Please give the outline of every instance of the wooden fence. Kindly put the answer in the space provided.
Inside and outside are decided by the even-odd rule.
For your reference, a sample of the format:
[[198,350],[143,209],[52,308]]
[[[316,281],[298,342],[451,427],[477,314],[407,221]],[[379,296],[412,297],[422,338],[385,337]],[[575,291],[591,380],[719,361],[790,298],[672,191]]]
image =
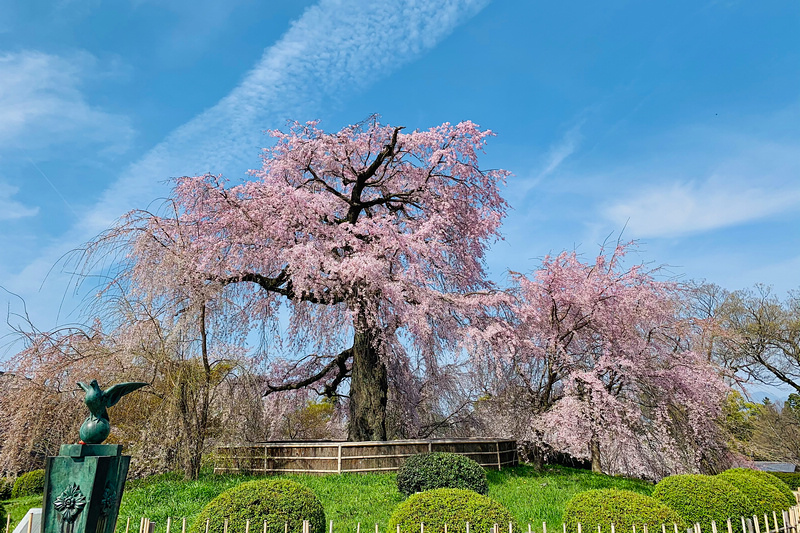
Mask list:
[[363,442],[271,442],[242,446],[218,447],[214,463],[214,473],[245,473],[266,474],[289,473],[313,473],[320,474],[354,472],[380,472],[397,470],[407,457],[417,454],[435,452],[452,452],[472,458],[484,467],[499,470],[503,467],[518,464],[515,440],[489,439],[433,439],[426,440],[369,441]]

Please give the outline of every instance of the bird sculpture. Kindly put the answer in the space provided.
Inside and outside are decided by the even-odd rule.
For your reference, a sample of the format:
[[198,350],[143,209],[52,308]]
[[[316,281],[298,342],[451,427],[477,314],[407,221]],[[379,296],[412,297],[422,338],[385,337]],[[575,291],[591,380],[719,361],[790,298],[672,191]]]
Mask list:
[[101,444],[108,436],[111,429],[107,408],[115,405],[125,395],[149,384],[142,382],[130,382],[113,385],[104,391],[100,389],[97,380],[92,380],[89,385],[78,381],[78,385],[86,392],[84,402],[91,413],[80,427],[80,444]]

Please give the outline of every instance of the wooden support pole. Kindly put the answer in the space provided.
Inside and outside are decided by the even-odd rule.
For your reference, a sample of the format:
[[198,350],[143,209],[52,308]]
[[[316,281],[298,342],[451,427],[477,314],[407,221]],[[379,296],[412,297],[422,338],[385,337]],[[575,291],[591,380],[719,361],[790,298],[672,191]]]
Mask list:
[[[125,531],[125,533],[129,533],[130,523],[131,517],[127,517]],[[8,532],[9,531],[5,532],[8,533]]]
[[171,517],[167,517],[166,529],[166,533],[170,533],[171,523]]

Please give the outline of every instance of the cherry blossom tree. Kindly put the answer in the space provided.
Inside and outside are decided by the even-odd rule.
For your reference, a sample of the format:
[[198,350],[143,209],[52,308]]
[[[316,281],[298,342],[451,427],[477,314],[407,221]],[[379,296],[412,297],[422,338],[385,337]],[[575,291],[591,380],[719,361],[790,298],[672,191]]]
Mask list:
[[501,391],[514,405],[528,407],[527,440],[552,451],[566,452],[575,457],[591,459],[592,470],[659,477],[675,471],[714,470],[716,462],[725,456],[724,441],[716,425],[727,387],[705,357],[688,349],[683,341],[685,324],[679,318],[681,291],[676,284],[656,280],[642,265],[623,267],[626,246],[619,245],[611,254],[601,254],[591,263],[584,262],[573,252],[545,258],[540,269],[531,276],[515,275],[517,285],[511,307],[513,319],[493,330],[497,371],[506,377]]
[[271,131],[276,144],[264,150],[262,167],[252,172],[252,179],[233,185],[217,175],[178,178],[167,206],[160,214],[136,210],[87,247],[87,265],[95,265],[111,251],[120,252],[112,277],[141,297],[171,301],[176,314],[188,307],[203,309],[218,335],[235,338],[243,347],[256,329],[266,343],[294,356],[272,364],[263,394],[312,387],[323,396],[349,395],[348,437],[352,440],[387,439],[386,416],[389,382],[400,392],[411,377],[408,368],[413,358],[424,371],[435,371],[440,353],[456,349],[471,318],[483,310],[493,286],[486,280],[483,261],[487,246],[496,237],[507,206],[498,192],[507,172],[481,169],[477,158],[491,132],[468,122],[405,133],[404,128],[382,125],[375,117],[332,134],[321,131],[316,122],[293,124],[288,132]]

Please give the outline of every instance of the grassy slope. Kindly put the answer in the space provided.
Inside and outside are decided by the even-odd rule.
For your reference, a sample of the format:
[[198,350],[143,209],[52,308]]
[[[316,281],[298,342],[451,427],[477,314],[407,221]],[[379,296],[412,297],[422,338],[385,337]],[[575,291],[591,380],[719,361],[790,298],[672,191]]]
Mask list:
[[[541,531],[543,521],[547,522],[549,532],[560,529],[562,512],[568,499],[578,492],[595,488],[619,488],[650,494],[652,487],[648,482],[592,474],[581,470],[551,467],[540,473],[527,465],[505,469],[501,472],[489,471],[490,496],[506,506],[522,525],[531,523],[535,531]],[[395,474],[344,474],[324,476],[291,475],[286,477],[309,487],[317,494],[324,506],[328,520],[333,520],[336,533],[355,532],[359,522],[365,532],[372,531],[376,522],[384,528],[394,507],[404,499],[395,486]],[[251,478],[243,477],[206,475],[197,481],[182,481],[169,476],[162,476],[144,483],[133,483],[124,494],[117,531],[124,531],[127,517],[131,516],[132,530],[136,531],[140,517],[145,516],[156,523],[157,533],[165,533],[166,518],[170,516],[175,520],[186,516],[189,523],[208,501],[223,491]],[[41,500],[29,498],[22,500],[11,500],[5,504],[15,523],[23,516],[27,508],[41,505]],[[172,532],[181,533],[177,527]]]

